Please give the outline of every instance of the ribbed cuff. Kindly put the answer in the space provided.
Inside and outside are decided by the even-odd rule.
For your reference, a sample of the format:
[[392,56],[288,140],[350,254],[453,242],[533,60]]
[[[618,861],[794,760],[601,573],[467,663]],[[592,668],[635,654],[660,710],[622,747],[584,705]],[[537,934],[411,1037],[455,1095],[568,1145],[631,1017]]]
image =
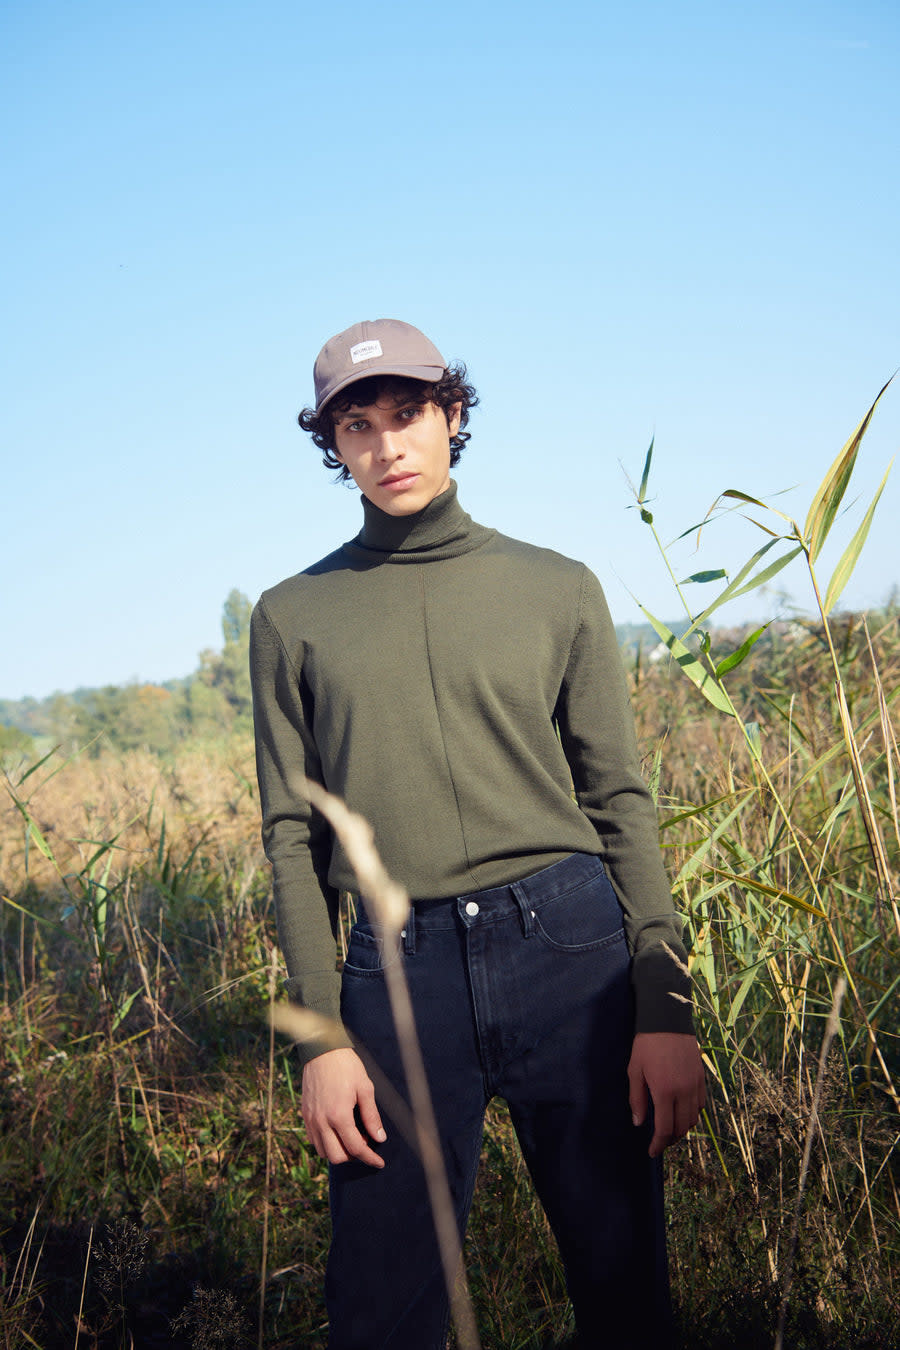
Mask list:
[[671,954],[662,947],[654,946],[635,956],[632,971],[632,977],[635,999],[635,1033],[654,1032],[670,1032],[688,1034],[694,1033],[690,976],[683,967],[683,953]]

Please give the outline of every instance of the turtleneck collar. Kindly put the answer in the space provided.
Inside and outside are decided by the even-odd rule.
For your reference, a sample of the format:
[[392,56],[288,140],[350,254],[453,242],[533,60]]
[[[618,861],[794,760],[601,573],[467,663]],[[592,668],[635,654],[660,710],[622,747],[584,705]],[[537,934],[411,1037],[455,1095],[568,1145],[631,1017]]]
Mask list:
[[439,560],[460,555],[479,547],[494,535],[495,531],[474,523],[457,501],[457,483],[451,479],[450,486],[419,512],[403,516],[388,515],[363,495],[364,525],[357,537],[342,547],[356,559],[366,559],[374,562],[413,563]]

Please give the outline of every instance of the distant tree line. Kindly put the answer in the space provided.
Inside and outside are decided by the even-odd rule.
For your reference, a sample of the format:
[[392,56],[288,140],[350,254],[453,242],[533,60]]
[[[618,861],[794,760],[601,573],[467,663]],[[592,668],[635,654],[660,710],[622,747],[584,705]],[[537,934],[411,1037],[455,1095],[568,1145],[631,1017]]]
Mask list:
[[[165,755],[187,741],[210,741],[252,734],[252,709],[249,673],[249,631],[252,603],[239,589],[232,589],[222,606],[222,651],[201,650],[197,669],[187,677],[158,684],[137,682],[55,694],[46,699],[0,700],[0,766],[5,767],[58,746],[68,753],[79,749],[96,756],[106,749],[123,750],[143,749]],[[616,631],[626,664],[637,676],[645,662],[652,661],[665,651],[650,624],[617,625]],[[790,629],[791,624],[773,624],[768,640]],[[678,634],[685,630],[686,620],[669,626]],[[769,644],[764,640],[759,647],[759,654]]]
[[127,685],[78,690],[69,694],[56,694],[46,699],[0,700],[0,758],[4,763],[60,744],[67,752],[87,747],[90,754],[98,754],[104,749],[127,750],[145,748],[158,754],[167,752],[189,739],[219,739],[236,735],[249,735],[253,727],[248,655],[251,602],[240,590],[232,589],[224,603],[222,616],[223,650],[202,650],[197,670],[188,677],[157,684],[133,682]]

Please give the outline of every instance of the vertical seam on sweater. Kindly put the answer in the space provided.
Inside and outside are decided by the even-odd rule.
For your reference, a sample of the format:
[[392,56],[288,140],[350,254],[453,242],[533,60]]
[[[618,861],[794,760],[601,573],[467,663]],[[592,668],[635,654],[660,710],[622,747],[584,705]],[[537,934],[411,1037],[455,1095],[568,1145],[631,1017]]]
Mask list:
[[[570,645],[569,654],[562,682],[566,684],[574,656],[574,648],[584,625],[585,598],[589,573],[586,564],[581,564],[581,578],[576,621]],[[608,840],[600,831],[594,822],[587,817],[581,802],[581,793],[573,781],[575,800],[579,810],[588,818],[596,836],[601,849],[600,858],[605,861],[608,855],[609,847]],[[618,895],[617,888],[613,882],[614,889]]]
[[[567,685],[570,670],[574,657],[574,648],[584,623],[584,607],[587,573],[586,565],[582,565],[578,604],[576,612],[576,618],[569,647],[569,651],[561,682],[560,690]],[[576,804],[582,810],[578,793],[573,780]]]
[[578,607],[574,629],[570,643],[569,653],[563,677],[563,683],[566,683],[573,658],[575,645],[584,623],[584,606],[587,575],[587,568],[582,565]]
[[467,870],[474,877],[467,844],[460,803],[443,728],[432,662],[431,646],[429,628],[427,599],[424,567],[420,566],[418,570],[418,577],[421,600],[423,629],[429,677],[441,743],[449,780],[455,800],[461,841]]

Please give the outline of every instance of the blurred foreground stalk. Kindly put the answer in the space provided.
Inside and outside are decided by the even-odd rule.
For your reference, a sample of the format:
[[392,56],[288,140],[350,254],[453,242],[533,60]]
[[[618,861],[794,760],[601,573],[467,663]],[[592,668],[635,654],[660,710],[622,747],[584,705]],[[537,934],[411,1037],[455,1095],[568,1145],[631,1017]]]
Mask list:
[[[403,961],[385,962],[385,976],[411,1104],[414,1139],[424,1169],[448,1295],[460,1350],[481,1350],[462,1262],[461,1245],[416,1027]],[[384,944],[398,944],[409,913],[409,898],[404,889],[389,876],[376,850],[373,829],[362,816],[349,810],[342,800],[305,778],[298,786],[303,795],[325,816],[338,838],[353,869],[368,913],[379,927]],[[326,1018],[283,1003],[272,1010],[277,1028],[301,1041],[327,1034]],[[391,1100],[384,1103],[391,1111]]]

